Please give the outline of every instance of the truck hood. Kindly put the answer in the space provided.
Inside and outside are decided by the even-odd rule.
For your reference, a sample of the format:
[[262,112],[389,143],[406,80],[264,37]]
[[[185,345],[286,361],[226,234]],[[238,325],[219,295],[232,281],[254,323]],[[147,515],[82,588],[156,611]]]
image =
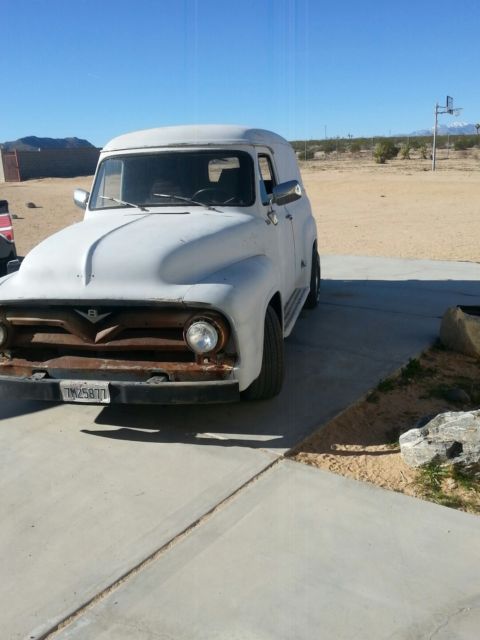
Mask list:
[[143,213],[133,210],[98,213],[79,223],[66,228],[43,241],[26,256],[19,271],[0,281],[0,302],[15,301],[109,300],[162,301],[181,302],[190,287],[230,264],[264,252],[262,239],[265,226],[259,218],[237,210],[225,212],[209,211],[192,207],[183,211],[176,207],[162,212]]

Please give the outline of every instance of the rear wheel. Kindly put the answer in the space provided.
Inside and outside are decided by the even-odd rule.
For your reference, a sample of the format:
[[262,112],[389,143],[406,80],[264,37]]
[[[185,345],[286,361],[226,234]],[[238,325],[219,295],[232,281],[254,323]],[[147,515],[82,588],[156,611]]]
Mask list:
[[284,345],[281,325],[278,316],[273,308],[269,306],[266,311],[264,332],[263,355],[262,366],[260,374],[256,380],[242,393],[243,397],[248,400],[262,400],[271,398],[278,395],[282,387],[284,376]]
[[304,307],[307,309],[312,309],[316,308],[319,302],[320,294],[321,271],[320,264],[320,260],[316,245],[314,245],[312,252],[312,261],[310,283],[310,289],[309,294],[305,302]]

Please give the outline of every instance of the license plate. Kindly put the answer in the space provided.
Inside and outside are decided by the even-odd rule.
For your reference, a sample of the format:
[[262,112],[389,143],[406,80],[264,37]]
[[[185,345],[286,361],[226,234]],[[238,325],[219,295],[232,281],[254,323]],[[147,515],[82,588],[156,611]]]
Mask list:
[[110,398],[109,383],[100,381],[61,380],[60,387],[63,401],[68,402],[102,404],[106,404],[110,403]]

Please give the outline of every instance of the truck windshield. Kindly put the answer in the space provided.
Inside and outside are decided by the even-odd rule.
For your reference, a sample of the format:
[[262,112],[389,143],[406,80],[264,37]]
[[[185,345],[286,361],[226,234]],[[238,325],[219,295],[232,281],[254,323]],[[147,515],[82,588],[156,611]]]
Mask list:
[[211,150],[213,151],[179,151],[116,156],[103,160],[98,170],[89,205],[90,210],[122,208],[134,206],[143,207],[202,206],[251,206],[255,199],[253,162],[249,154],[242,151]]

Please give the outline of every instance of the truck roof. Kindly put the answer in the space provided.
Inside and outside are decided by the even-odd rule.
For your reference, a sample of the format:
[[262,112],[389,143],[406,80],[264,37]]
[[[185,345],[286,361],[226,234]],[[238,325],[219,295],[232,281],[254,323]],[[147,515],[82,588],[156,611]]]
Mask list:
[[236,125],[185,125],[183,126],[173,126],[136,131],[119,136],[113,139],[106,144],[102,151],[105,152],[153,147],[200,146],[229,145],[233,144],[242,145],[255,145],[270,146],[282,144],[290,145],[284,138],[270,131],[251,127]]

